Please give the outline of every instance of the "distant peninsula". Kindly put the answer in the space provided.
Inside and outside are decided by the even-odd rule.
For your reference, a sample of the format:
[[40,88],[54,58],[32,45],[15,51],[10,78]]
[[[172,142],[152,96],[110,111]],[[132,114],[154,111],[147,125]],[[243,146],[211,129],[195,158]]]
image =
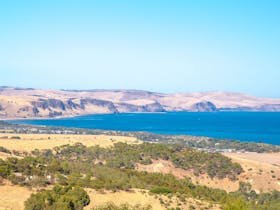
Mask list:
[[280,99],[276,98],[260,98],[240,93],[218,91],[187,93],[178,93],[172,94],[158,93],[140,90],[125,90],[121,89],[117,90],[48,90],[29,88],[0,87],[0,119],[8,119],[25,118],[29,119],[40,118],[49,118],[68,117],[91,114],[121,113],[154,112],[208,112],[231,111],[245,111],[268,112],[280,112]]

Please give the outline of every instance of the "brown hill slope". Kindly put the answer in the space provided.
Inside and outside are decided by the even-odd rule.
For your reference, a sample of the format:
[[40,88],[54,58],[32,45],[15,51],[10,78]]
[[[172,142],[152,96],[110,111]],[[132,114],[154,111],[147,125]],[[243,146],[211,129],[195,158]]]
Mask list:
[[226,110],[235,111],[280,111],[280,99],[260,98],[239,93],[223,92],[219,91],[213,92],[204,92],[184,94],[169,94],[155,93],[146,91],[134,90],[47,90],[26,88],[28,89],[18,88],[2,87],[0,90],[0,118],[31,118],[66,117],[89,114],[102,113],[137,112],[196,111],[222,111]]

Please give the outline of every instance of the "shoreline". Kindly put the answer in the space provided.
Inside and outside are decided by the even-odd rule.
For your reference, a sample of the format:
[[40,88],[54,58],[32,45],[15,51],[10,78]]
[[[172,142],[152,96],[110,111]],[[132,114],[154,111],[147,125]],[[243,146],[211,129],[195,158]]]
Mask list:
[[280,113],[280,111],[211,111],[207,112],[205,111],[201,112],[183,111],[167,111],[163,112],[130,112],[106,113],[107,112],[101,113],[91,113],[83,114],[67,115],[52,117],[46,117],[48,116],[40,117],[0,117],[0,121],[5,121],[24,120],[46,120],[67,119],[76,117],[80,117],[94,115],[109,115],[128,114],[159,114],[178,113]]
[[[111,113],[107,113],[103,112],[105,113],[98,113],[82,114],[72,115],[68,115],[53,117],[7,117],[1,118],[0,116],[0,121],[5,121],[22,120],[46,120],[67,119],[76,117],[80,117],[94,115],[105,115],[122,114],[161,114],[174,113],[178,113],[176,112],[129,112]],[[191,113],[190,111],[189,113]]]
[[[232,114],[220,113],[220,116],[214,116],[218,113],[194,112],[170,112],[130,112],[128,113],[100,113],[80,115],[70,115],[54,117],[33,117],[23,118],[9,117],[0,119],[0,121],[6,122],[12,124],[17,124],[42,127],[59,127],[83,129],[108,131],[129,133],[130,132],[136,133],[141,132],[167,136],[187,136],[217,140],[247,142],[245,143],[266,144],[276,146],[280,146],[276,140],[274,139],[280,137],[277,133],[267,138],[264,136],[270,134],[265,131],[257,136],[255,133],[247,129],[247,135],[238,134],[237,131],[233,131],[226,126],[223,129],[220,133],[214,129],[222,129],[217,126],[206,132],[203,129],[207,124],[203,123],[203,119],[216,119],[216,118],[220,119],[231,118]],[[191,120],[186,122],[187,124],[180,124],[169,127],[165,122],[165,126],[157,126],[157,121],[161,120],[165,121],[166,118],[167,121],[178,119]],[[139,119],[148,120],[146,123],[138,124],[136,123],[133,127],[133,119]],[[242,119],[248,115],[243,112],[239,112],[245,114],[245,115],[240,114],[240,118],[237,112],[237,119]],[[103,121],[101,122],[94,121],[95,116],[99,119],[100,114]],[[194,129],[199,127],[203,130],[197,130],[197,132],[192,132],[192,128]],[[195,123],[197,126],[192,126],[188,124],[192,122],[192,118]],[[114,126],[115,124],[120,122],[122,126]],[[74,121],[76,123],[64,123],[64,118],[66,122],[70,122]],[[179,126],[184,126],[185,129],[181,130]],[[174,116],[171,114],[173,113],[178,113],[178,117],[174,114]],[[158,117],[149,117],[148,115],[154,115]],[[170,116],[163,116],[169,113],[171,113]],[[202,122],[198,121],[201,116]],[[138,117],[138,115],[145,114],[142,116]],[[146,128],[145,126],[150,126],[150,128]],[[105,116],[107,115],[112,115],[109,117]],[[91,122],[91,115],[93,120]],[[148,119],[155,119],[150,121]],[[43,122],[39,123],[41,119]],[[58,123],[54,121],[59,120]],[[126,124],[122,125],[125,121]],[[83,118],[84,115],[87,118]],[[181,119],[180,116],[184,116]],[[37,123],[36,120],[40,120]],[[79,123],[81,120],[81,126]],[[230,119],[226,121],[230,121]],[[113,116],[118,115],[120,116]]]

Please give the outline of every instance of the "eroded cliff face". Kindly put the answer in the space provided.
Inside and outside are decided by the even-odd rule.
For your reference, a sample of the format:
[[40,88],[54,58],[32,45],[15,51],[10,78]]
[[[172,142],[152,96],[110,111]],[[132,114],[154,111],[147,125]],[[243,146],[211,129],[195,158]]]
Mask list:
[[217,111],[217,109],[215,105],[211,102],[207,101],[201,101],[203,102],[199,102],[192,105],[189,111],[198,112],[212,112]]
[[228,111],[271,111],[273,112],[280,111],[280,99],[273,99],[259,98],[238,93],[218,92],[193,93],[185,94],[164,94],[145,91],[133,90],[94,90],[80,91],[74,90],[70,91],[60,90],[49,90],[13,88],[3,87],[0,90],[0,118],[43,118],[66,117],[89,114],[104,113],[139,112],[163,112],[180,111],[203,112]]
[[264,111],[271,112],[280,112],[280,104],[266,104],[264,105],[263,105],[259,107],[258,106],[258,111],[262,111],[266,112]]
[[165,111],[161,105],[157,102],[154,103],[142,105],[136,105],[125,103],[119,103],[117,104],[117,108],[119,112],[165,112]]

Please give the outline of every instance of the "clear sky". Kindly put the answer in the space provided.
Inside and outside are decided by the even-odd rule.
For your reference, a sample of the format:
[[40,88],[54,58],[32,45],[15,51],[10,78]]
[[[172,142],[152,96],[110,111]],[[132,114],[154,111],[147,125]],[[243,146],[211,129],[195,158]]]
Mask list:
[[69,89],[142,89],[163,92],[185,92],[219,90],[242,92],[259,96],[280,97],[280,0],[261,0],[191,0],[130,0],[126,1],[118,0],[87,0],[64,0],[1,0],[0,5],[0,85],[42,88]]

